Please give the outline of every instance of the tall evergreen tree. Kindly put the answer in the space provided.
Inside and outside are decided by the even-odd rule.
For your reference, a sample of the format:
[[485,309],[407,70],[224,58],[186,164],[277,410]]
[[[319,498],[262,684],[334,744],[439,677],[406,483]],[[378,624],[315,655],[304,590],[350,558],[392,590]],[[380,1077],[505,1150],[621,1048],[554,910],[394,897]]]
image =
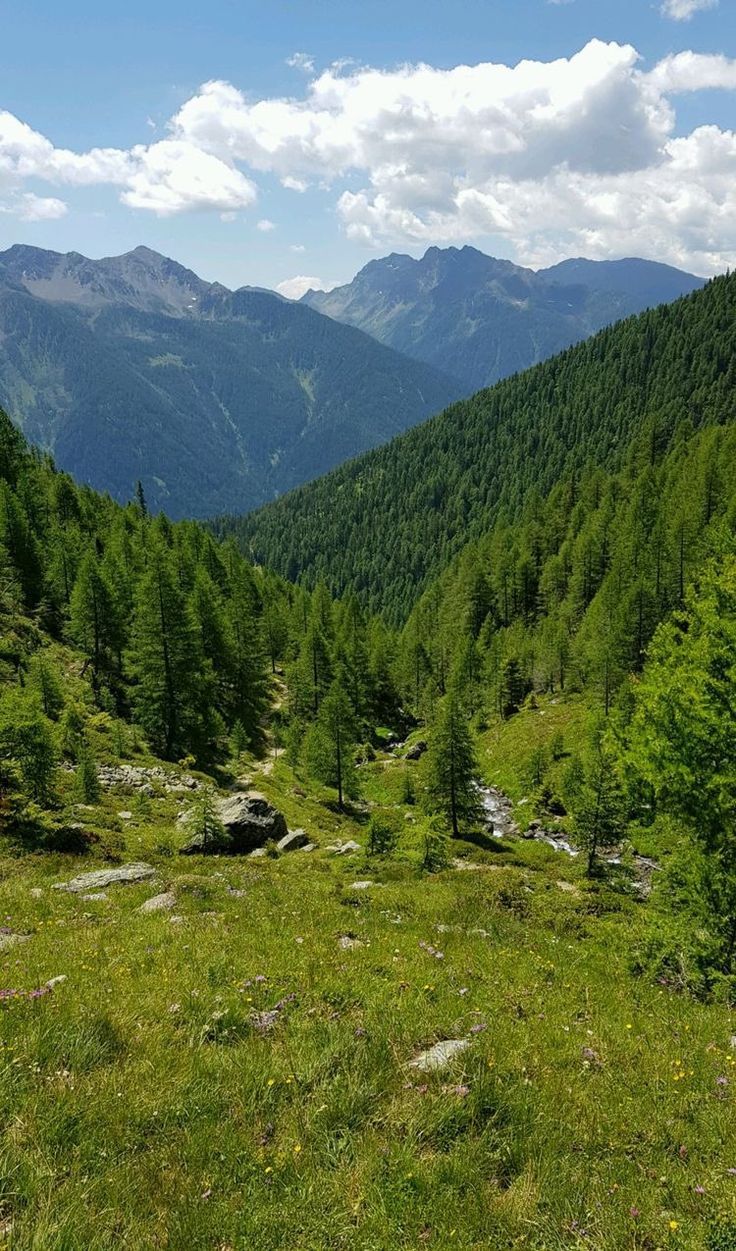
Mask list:
[[4,552],[22,590],[26,606],[32,609],[38,605],[42,590],[42,565],[38,544],[28,519],[27,513],[16,495],[7,483],[0,480],[0,551]]
[[342,679],[338,676],[333,683],[320,708],[316,722],[310,728],[305,743],[305,758],[308,770],[314,777],[337,790],[339,807],[343,809],[345,797],[354,798],[358,792],[354,755],[357,741],[355,713],[345,689]]
[[703,853],[701,886],[719,942],[721,967],[730,974],[736,963],[736,556],[726,555],[709,566],[698,591],[691,593],[685,612],[660,627],[651,646],[649,663],[636,689],[635,710],[629,733],[629,756],[637,772],[652,788],[659,806],[683,819],[696,848]]
[[132,669],[137,682],[133,695],[136,717],[154,748],[169,759],[201,747],[212,699],[210,670],[206,665],[196,627],[186,597],[179,588],[172,573],[169,555],[163,547],[153,546],[149,553],[149,568],[139,585],[136,601],[131,652]]
[[121,625],[116,600],[111,586],[100,564],[96,551],[91,546],[81,561],[71,597],[70,612],[70,634],[85,654],[91,668],[93,688],[99,694],[100,677],[112,669],[120,650],[122,639]]
[[226,670],[229,688],[227,709],[229,717],[234,721],[238,721],[245,732],[251,746],[258,746],[263,736],[263,719],[268,706],[269,690],[260,622],[254,613],[254,603],[247,584],[240,583],[226,606],[226,612],[229,640],[228,662]]
[[480,807],[476,780],[478,771],[473,742],[466,715],[457,691],[453,685],[441,702],[431,737],[427,760],[427,781],[429,801],[432,809],[443,816],[455,837],[460,836],[461,828],[471,827],[480,817]]

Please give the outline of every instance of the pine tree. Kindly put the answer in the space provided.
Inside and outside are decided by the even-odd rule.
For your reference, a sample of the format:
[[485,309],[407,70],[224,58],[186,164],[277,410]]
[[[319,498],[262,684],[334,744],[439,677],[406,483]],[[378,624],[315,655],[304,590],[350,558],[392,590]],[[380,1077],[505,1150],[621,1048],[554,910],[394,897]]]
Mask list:
[[28,687],[36,695],[44,715],[53,721],[57,720],[64,706],[64,695],[58,676],[49,660],[41,653],[37,653],[32,659],[29,666],[28,681]]
[[427,755],[427,781],[429,801],[432,810],[442,815],[455,838],[460,835],[461,827],[471,826],[480,817],[480,806],[477,790],[477,765],[473,743],[466,716],[456,689],[452,687],[440,704]]
[[355,798],[358,792],[357,777],[354,759],[357,738],[355,714],[340,677],[333,682],[320,708],[317,720],[307,733],[304,749],[306,765],[309,771],[316,779],[337,790],[339,807],[343,810],[345,797]]
[[0,704],[0,760],[15,761],[20,771],[23,788],[28,796],[43,806],[49,806],[55,799],[53,785],[57,762],[57,755],[50,722],[32,701],[20,694],[7,692]]
[[206,666],[197,632],[186,597],[178,587],[172,574],[169,555],[162,547],[153,545],[149,554],[149,569],[139,584],[135,609],[131,655],[132,670],[137,681],[133,694],[136,717],[155,749],[170,758],[201,748],[211,691],[210,671]]
[[136,502],[140,515],[144,518],[148,516],[148,511],[142,482],[139,479],[136,484],[136,493],[135,491]]
[[315,622],[310,622],[302,640],[297,661],[291,670],[289,681],[293,710],[297,717],[312,718],[317,715],[321,703],[330,687],[333,676],[333,667],[327,639]]
[[41,597],[43,579],[41,557],[38,544],[23,505],[7,483],[0,481],[0,550],[4,553],[21,588],[26,606],[32,608],[37,606]]
[[76,775],[77,793],[82,801],[89,804],[97,803],[101,796],[101,788],[98,776],[97,767],[94,757],[89,747],[85,745],[78,754],[77,777]]
[[212,787],[206,786],[201,789],[188,816],[187,822],[192,838],[201,848],[202,853],[206,854],[217,848],[225,848],[229,839],[219,814],[215,792]]
[[622,789],[617,772],[615,755],[606,742],[602,727],[594,728],[588,749],[578,765],[573,764],[568,775],[576,774],[576,783],[571,789],[572,835],[575,845],[586,854],[586,873],[592,878],[598,870],[598,853],[619,843],[625,828],[625,813]]
[[527,691],[527,686],[523,676],[520,662],[517,656],[511,655],[505,661],[501,672],[500,703],[502,717],[509,717],[519,710]]
[[91,547],[82,559],[72,593],[70,609],[70,635],[83,651],[91,668],[93,689],[99,694],[101,676],[113,670],[122,642],[121,625],[114,594],[100,564],[95,550]]
[[685,610],[659,628],[650,649],[648,665],[635,691],[635,709],[628,735],[628,759],[639,777],[650,786],[661,809],[676,814],[685,824],[702,868],[701,890],[717,940],[721,969],[730,974],[736,962],[736,747],[736,557],[728,555],[712,562],[705,572],[699,589],[689,595]]
[[59,748],[63,757],[70,760],[78,760],[84,744],[84,730],[85,724],[83,712],[78,705],[73,703],[66,706],[60,721],[58,735]]
[[269,703],[269,684],[266,673],[264,651],[259,619],[254,615],[253,601],[246,584],[237,587],[226,608],[225,615],[228,632],[228,653],[226,675],[228,690],[226,707],[229,718],[239,721],[247,736],[251,747],[259,746],[263,738],[263,720]]

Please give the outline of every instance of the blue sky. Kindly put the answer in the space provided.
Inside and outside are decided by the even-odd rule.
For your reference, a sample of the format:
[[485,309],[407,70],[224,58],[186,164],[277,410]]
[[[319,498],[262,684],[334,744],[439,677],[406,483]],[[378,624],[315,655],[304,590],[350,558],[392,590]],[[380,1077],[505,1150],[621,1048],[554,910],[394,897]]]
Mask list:
[[362,0],[270,0],[210,0],[206,5],[134,0],[112,6],[83,0],[0,2],[4,60],[0,86],[0,249],[16,241],[99,256],[146,244],[232,286],[251,282],[298,294],[301,276],[327,285],[346,280],[370,258],[394,250],[420,255],[428,246],[469,243],[534,267],[569,255],[648,255],[705,273],[736,263],[736,22],[733,0],[514,0]]

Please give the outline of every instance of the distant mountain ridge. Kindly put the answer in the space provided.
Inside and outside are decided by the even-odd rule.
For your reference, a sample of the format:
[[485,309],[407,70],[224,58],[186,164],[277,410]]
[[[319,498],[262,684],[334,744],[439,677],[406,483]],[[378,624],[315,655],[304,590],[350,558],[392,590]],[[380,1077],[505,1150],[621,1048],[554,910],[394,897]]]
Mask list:
[[420,260],[398,253],[368,263],[350,283],[329,292],[309,291],[301,299],[310,307],[371,334],[385,344],[459,378],[468,394],[542,361],[613,322],[703,287],[704,280],[666,265],[634,258],[603,263],[574,258],[538,273],[467,247],[430,248]]
[[234,292],[217,283],[207,283],[185,267],[142,246],[122,256],[96,260],[17,245],[0,254],[0,401],[30,440],[52,451],[60,467],[120,500],[129,499],[140,478],[152,510],[164,509],[174,518],[250,509],[419,423],[457,397],[460,383],[383,345],[367,335],[272,293],[246,287]]

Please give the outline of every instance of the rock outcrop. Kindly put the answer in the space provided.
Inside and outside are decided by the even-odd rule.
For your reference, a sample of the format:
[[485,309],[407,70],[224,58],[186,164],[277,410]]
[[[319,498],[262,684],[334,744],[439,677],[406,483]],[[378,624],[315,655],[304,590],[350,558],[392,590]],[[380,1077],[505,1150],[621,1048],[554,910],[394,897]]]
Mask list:
[[224,838],[206,839],[201,835],[195,835],[180,850],[180,854],[215,854],[238,855],[247,854],[271,841],[277,843],[288,835],[286,821],[282,813],[270,804],[263,794],[253,791],[233,794],[220,801],[218,808],[218,815],[224,829]]
[[134,883],[152,878],[156,872],[151,865],[141,862],[134,862],[122,866],[94,871],[83,874],[67,882],[54,884],[53,889],[79,894],[92,891],[101,891],[106,887],[116,884],[127,884]]

